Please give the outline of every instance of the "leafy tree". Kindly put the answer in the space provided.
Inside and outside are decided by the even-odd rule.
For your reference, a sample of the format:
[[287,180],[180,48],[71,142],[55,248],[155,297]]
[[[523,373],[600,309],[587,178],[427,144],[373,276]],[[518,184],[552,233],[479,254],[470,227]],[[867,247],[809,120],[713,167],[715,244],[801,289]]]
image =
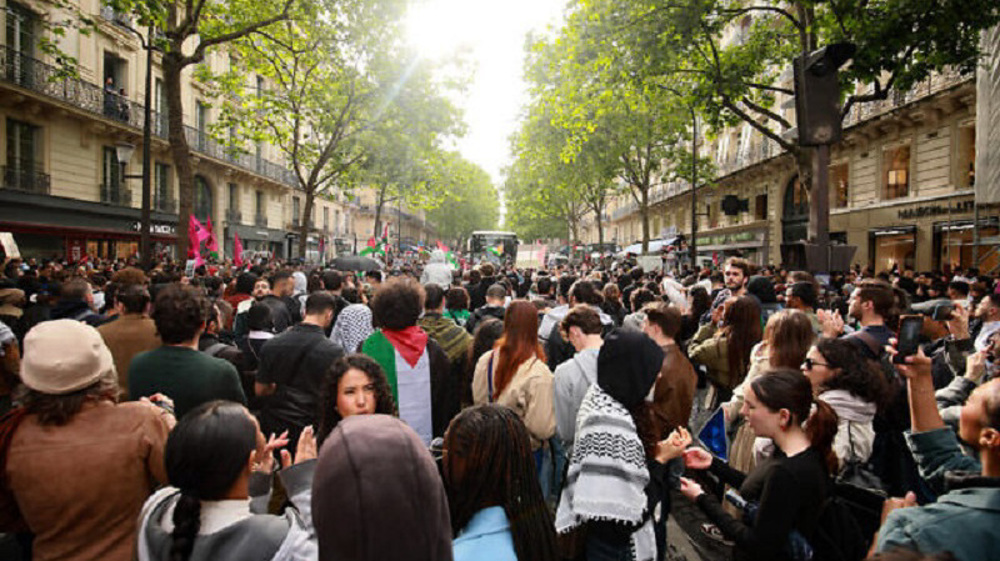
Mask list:
[[499,215],[499,206],[498,193],[488,173],[456,152],[441,152],[438,164],[434,168],[430,181],[441,184],[442,199],[428,213],[428,219],[437,229],[440,238],[448,241],[452,247],[457,247],[476,230],[491,230],[497,227]]
[[[153,39],[162,52],[163,83],[167,109],[168,137],[172,158],[176,167],[179,186],[179,211],[177,232],[186,232],[194,201],[194,172],[184,128],[182,89],[185,70],[204,62],[208,53],[251,35],[259,35],[275,23],[288,19],[296,0],[228,0],[224,2],[200,0],[104,0],[105,4],[122,13],[134,14],[142,26],[152,25],[161,32]],[[188,238],[179,234],[177,246],[179,258],[183,258],[187,254]]]

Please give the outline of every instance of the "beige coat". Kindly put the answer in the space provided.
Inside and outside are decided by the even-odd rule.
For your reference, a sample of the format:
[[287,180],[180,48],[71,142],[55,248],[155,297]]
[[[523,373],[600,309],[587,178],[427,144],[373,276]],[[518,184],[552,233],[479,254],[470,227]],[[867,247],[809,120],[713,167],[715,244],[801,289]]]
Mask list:
[[[553,396],[553,375],[545,363],[537,358],[533,358],[521,364],[508,385],[495,402],[513,409],[524,422],[531,437],[533,451],[541,446],[542,442],[554,435],[556,426]],[[494,352],[490,351],[484,354],[477,363],[472,383],[473,403],[478,404],[489,403],[487,374],[489,361],[493,360]],[[493,366],[495,375],[496,362]]]
[[154,320],[143,314],[126,314],[111,322],[100,326],[98,330],[112,354],[118,376],[121,395],[128,396],[128,373],[131,360],[140,353],[156,349],[162,345],[156,330]]

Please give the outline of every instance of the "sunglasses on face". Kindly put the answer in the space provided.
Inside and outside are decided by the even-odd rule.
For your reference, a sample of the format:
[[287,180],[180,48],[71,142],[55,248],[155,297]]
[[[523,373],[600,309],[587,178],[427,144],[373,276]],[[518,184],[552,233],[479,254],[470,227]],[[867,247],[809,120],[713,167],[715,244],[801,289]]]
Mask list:
[[823,367],[831,368],[830,364],[818,362],[810,358],[806,358],[803,363],[804,368],[807,370],[811,370],[815,366],[825,366]]

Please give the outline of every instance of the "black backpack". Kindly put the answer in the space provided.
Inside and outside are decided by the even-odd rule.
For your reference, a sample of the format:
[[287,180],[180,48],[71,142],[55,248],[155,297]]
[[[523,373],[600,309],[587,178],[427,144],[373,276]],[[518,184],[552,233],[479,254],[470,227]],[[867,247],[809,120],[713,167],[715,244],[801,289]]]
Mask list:
[[822,504],[815,532],[810,542],[814,552],[813,561],[862,561],[867,555],[874,532],[866,533],[856,514],[859,498],[854,496],[857,488],[846,487],[834,482],[831,488],[831,492]]

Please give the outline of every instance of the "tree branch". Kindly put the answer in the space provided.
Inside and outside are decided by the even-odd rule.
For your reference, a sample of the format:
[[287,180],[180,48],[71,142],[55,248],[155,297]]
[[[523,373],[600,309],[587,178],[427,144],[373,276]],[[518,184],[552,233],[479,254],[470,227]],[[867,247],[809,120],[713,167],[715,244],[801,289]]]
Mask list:
[[747,86],[754,89],[772,91],[789,95],[795,95],[794,90],[789,89],[776,86],[772,86],[750,82],[743,82],[743,85]]
[[744,96],[741,102],[752,110],[761,114],[771,119],[776,121],[786,128],[790,128],[793,126],[789,122],[778,114],[772,111],[751,101],[748,97]]
[[762,11],[776,13],[788,19],[796,28],[800,30],[804,28],[803,24],[792,14],[785,10],[780,8],[769,6],[751,6],[746,8],[736,9],[723,9],[719,12],[723,14],[728,14],[736,16],[756,11]]
[[739,117],[745,122],[749,124],[767,137],[779,144],[785,150],[793,153],[797,153],[798,147],[780,137],[780,136],[758,122],[740,108],[728,98],[722,97],[722,106],[731,111]]

